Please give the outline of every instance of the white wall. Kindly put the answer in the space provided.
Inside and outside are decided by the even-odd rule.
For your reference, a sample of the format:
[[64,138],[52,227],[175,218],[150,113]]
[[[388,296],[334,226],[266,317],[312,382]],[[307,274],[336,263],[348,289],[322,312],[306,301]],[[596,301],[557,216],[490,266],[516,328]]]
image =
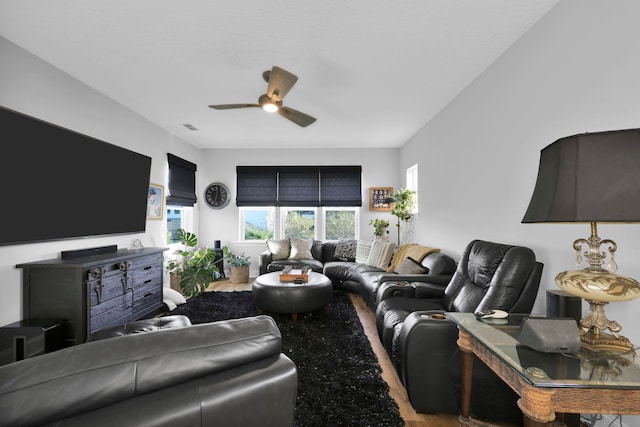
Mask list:
[[[577,238],[590,236],[589,224],[521,224],[535,184],[540,150],[560,137],[586,132],[640,127],[640,24],[640,3],[632,0],[609,2],[590,0],[563,0],[532,29],[402,148],[401,167],[407,167],[419,158],[420,217],[416,223],[416,235],[442,247],[445,251],[459,255],[470,240],[478,238],[530,246],[545,265],[542,286],[535,309],[544,313],[544,289],[557,289],[554,278],[558,272],[576,268],[572,242]],[[617,260],[621,273],[640,280],[640,224],[599,225],[599,236],[618,241]],[[605,309],[609,316],[623,325],[622,333],[636,344],[640,344],[640,299],[626,303],[612,303]],[[637,417],[624,417],[626,425],[640,425]]]
[[[167,167],[166,153],[170,152],[192,161],[197,160],[197,149],[170,134],[147,120],[3,38],[0,38],[0,105],[152,157],[151,182],[162,183],[166,181]],[[19,245],[0,246],[0,286],[3,290],[0,314],[0,326],[22,319],[21,270],[15,268],[16,264],[59,257],[61,251],[115,244],[125,249],[133,238],[140,239],[145,246],[165,246],[166,222],[157,221],[147,221],[146,233],[140,234],[111,236]],[[28,227],[30,224],[9,224],[16,227]],[[10,139],[4,138],[4,144],[10,145]],[[8,208],[20,209],[20,206],[2,206]],[[4,156],[4,161],[10,161],[10,156]],[[46,221],[46,211],[41,220]],[[10,148],[2,147],[10,153]],[[15,177],[22,180],[28,177]],[[46,182],[46,177],[40,178]]]
[[[204,166],[201,189],[210,183],[218,181],[226,184],[230,189],[232,201],[226,208],[219,210],[210,209],[203,203],[199,203],[200,223],[200,240],[213,247],[213,240],[221,240],[222,245],[227,245],[233,250],[251,257],[251,275],[257,275],[259,254],[266,249],[265,243],[239,243],[239,209],[235,206],[236,184],[235,176],[236,166],[273,165],[362,165],[362,193],[363,207],[360,213],[360,237],[364,239],[372,239],[373,227],[368,225],[370,220],[376,218],[384,218],[393,222],[393,218],[389,212],[369,211],[368,207],[369,187],[387,186],[397,188],[404,185],[404,175],[398,174],[399,160],[399,149],[343,149],[339,150],[307,149],[292,150],[288,149],[236,149],[203,150],[199,164]],[[396,239],[395,231],[390,226],[390,239]]]
[[[151,182],[166,185],[167,168],[166,153],[170,152],[198,164],[197,180],[198,198],[202,199],[202,192],[208,183],[216,181],[226,182],[235,198],[235,169],[237,165],[273,164],[324,165],[363,165],[363,204],[360,233],[363,238],[371,236],[372,228],[367,225],[370,219],[378,217],[392,218],[389,213],[372,212],[368,211],[368,186],[390,186],[396,188],[403,184],[398,173],[400,149],[344,150],[289,150],[199,150],[135,113],[5,39],[0,37],[0,105],[135,151],[152,157]],[[145,246],[165,246],[166,221],[148,220],[145,234],[110,236],[19,245],[0,246],[0,273],[3,299],[0,314],[0,326],[22,319],[21,270],[15,268],[16,264],[59,257],[60,251],[115,244],[120,248],[126,248],[132,239],[140,239]],[[258,254],[264,250],[264,243],[238,245],[239,232],[238,209],[233,202],[227,208],[217,211],[210,209],[203,203],[198,203],[194,213],[194,226],[192,230],[197,233],[202,243],[212,247],[215,239],[252,257],[252,274],[258,274]],[[29,224],[17,224],[19,228]]]

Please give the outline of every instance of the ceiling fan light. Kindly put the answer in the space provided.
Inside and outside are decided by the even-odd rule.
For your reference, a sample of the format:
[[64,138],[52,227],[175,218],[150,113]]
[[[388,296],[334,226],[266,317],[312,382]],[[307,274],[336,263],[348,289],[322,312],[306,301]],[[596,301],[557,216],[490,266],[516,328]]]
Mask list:
[[262,106],[262,108],[266,111],[272,113],[278,111],[278,106],[272,103],[267,103]]
[[260,96],[259,100],[259,104],[261,108],[262,108],[266,111],[272,113],[278,111],[279,107],[278,103],[277,101],[273,101],[267,94]]

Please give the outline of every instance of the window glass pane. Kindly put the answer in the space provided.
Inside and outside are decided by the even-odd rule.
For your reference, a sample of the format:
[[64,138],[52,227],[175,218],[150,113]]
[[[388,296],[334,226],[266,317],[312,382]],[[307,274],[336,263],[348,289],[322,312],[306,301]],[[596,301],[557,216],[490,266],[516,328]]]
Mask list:
[[178,229],[183,228],[182,224],[183,212],[179,207],[172,206],[168,206],[166,210],[167,224],[167,244],[172,244],[179,243],[179,241],[176,237],[176,233]]
[[275,209],[272,207],[265,207],[261,208],[241,208],[241,240],[263,240],[272,239],[274,236],[274,215]]
[[311,239],[315,238],[315,219],[316,213],[315,209],[297,209],[282,209],[283,220],[282,221],[283,225],[282,229],[284,237],[290,237],[304,239]]
[[413,209],[411,213],[413,214],[418,213],[418,165],[416,164],[406,169],[406,175],[407,189],[415,191],[414,201],[414,205]]
[[357,239],[356,232],[356,226],[357,220],[356,215],[357,211],[354,209],[330,209],[324,211],[325,235],[325,240]]

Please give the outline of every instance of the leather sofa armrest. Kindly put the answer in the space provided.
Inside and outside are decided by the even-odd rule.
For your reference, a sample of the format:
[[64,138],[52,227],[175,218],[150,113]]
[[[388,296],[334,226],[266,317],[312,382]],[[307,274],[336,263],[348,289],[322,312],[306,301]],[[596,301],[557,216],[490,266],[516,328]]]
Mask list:
[[260,275],[268,273],[267,269],[268,265],[272,262],[272,253],[268,250],[267,250],[259,254],[259,273]]
[[419,274],[403,274],[390,273],[379,276],[379,283],[382,284],[383,282],[392,281],[423,282],[436,284],[447,285],[453,276],[445,274],[441,275]]
[[444,292],[446,285],[431,283],[417,282],[413,282],[412,285],[415,290],[415,298],[422,299],[437,299],[441,300],[444,296]]
[[454,390],[459,380],[452,376],[452,371],[456,371],[460,360],[456,357],[458,332],[456,325],[446,317],[446,313],[442,310],[414,311],[404,321],[394,344],[397,351],[394,358],[410,401],[417,412],[426,413],[440,412],[445,413],[459,413],[458,401]]
[[415,290],[411,283],[407,281],[386,281],[380,285],[376,297],[376,304],[378,305],[382,301],[388,298],[398,296],[408,298],[415,298]]
[[128,335],[86,343],[0,367],[0,396],[0,411],[8,425],[38,425],[110,405],[140,395],[167,388],[191,380],[231,369],[268,358],[278,357],[282,351],[281,335],[273,319],[267,316],[252,317]]

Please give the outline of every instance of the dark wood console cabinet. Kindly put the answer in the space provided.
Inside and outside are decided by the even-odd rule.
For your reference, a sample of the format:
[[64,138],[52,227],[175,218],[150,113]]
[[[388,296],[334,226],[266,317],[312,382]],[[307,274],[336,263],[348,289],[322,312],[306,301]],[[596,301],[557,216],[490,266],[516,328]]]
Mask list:
[[162,307],[163,267],[163,252],[168,248],[145,248],[132,250],[121,249],[111,253],[75,258],[60,258],[16,265],[23,270],[23,318],[28,319],[57,318],[65,319],[64,332],[66,345],[73,345],[86,342],[93,333],[105,328],[123,324],[152,314]]

